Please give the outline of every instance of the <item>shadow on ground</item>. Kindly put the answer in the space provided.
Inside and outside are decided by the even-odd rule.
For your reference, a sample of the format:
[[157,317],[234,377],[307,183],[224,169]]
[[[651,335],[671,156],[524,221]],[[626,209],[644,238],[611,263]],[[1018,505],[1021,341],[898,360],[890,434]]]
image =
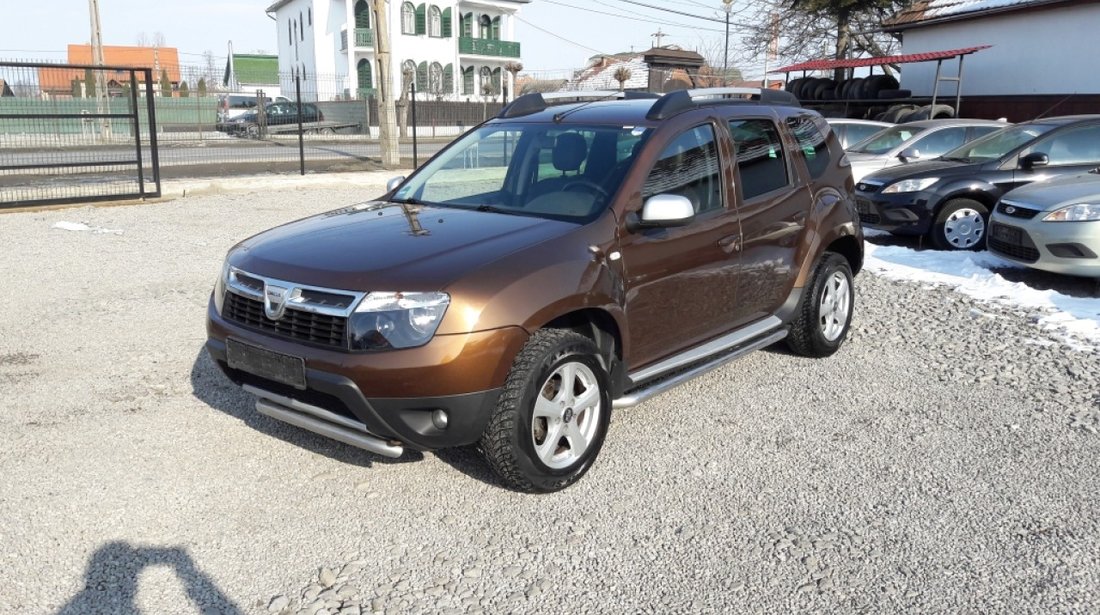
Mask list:
[[[140,613],[136,601],[139,575],[148,567],[163,566],[171,568],[178,578],[196,611],[204,613],[217,613],[225,615],[240,615],[242,611],[196,564],[185,549],[178,547],[136,547],[126,542],[110,542],[96,550],[89,560],[84,577],[84,589],[59,609],[56,615],[84,615],[88,613]],[[174,605],[171,610],[178,610],[183,605]]]
[[220,371],[204,348],[200,348],[192,367],[190,379],[194,396],[208,406],[238,419],[250,427],[264,434],[345,464],[366,467],[379,463],[383,464],[404,463],[423,460],[423,453],[408,450],[401,458],[393,459],[374,454],[312,433],[260,414],[255,408],[255,398],[234,384]]

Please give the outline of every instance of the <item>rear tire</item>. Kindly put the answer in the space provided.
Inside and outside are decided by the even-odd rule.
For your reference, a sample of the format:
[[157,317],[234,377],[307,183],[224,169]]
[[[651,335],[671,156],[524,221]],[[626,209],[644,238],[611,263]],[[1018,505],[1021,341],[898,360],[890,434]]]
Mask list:
[[940,250],[980,250],[985,246],[986,232],[988,225],[989,211],[982,203],[971,199],[959,198],[947,202],[938,214],[930,232],[933,245]]
[[599,351],[592,340],[573,331],[561,329],[543,329],[532,335],[515,359],[500,398],[481,439],[480,446],[489,464],[508,486],[519,491],[545,493],[561,490],[580,479],[590,468],[602,446],[610,419],[611,403],[608,376],[599,359]]
[[797,316],[790,326],[786,342],[791,351],[804,356],[825,357],[834,354],[846,340],[854,310],[854,292],[853,275],[847,259],[836,253],[826,252],[815,270],[810,284],[804,291]]

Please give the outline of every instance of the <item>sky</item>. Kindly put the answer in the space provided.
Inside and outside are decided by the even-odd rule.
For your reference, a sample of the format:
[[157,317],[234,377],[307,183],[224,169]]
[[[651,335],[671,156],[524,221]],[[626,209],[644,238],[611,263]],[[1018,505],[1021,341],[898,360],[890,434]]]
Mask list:
[[[621,0],[534,0],[520,9],[516,38],[522,43],[522,61],[527,72],[563,72],[583,67],[591,55],[648,49],[656,42],[652,35],[659,30],[666,34],[661,44],[675,44],[687,49],[713,48],[720,59],[724,36],[724,23],[707,21],[647,8]],[[160,32],[167,45],[178,48],[183,63],[200,64],[205,50],[224,60],[230,39],[236,52],[277,52],[275,23],[263,12],[272,0],[99,0],[103,39],[105,45],[135,45],[143,33],[150,42]],[[86,44],[90,39],[88,0],[45,0],[31,1],[3,0],[4,26],[0,41],[0,60],[64,60],[68,43]],[[647,0],[643,3],[722,20],[721,0]],[[734,20],[746,10],[747,0],[735,0]],[[750,77],[759,72],[760,65],[739,65]],[[731,51],[736,49],[736,28],[730,36]]]

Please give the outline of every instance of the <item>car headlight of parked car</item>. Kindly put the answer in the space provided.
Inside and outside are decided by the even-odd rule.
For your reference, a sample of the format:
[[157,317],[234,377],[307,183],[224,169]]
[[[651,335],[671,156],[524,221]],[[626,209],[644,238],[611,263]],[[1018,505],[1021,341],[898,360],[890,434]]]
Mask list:
[[373,292],[364,297],[348,321],[351,350],[379,350],[413,348],[427,343],[434,335],[445,313],[450,301],[449,294],[437,292]]
[[1046,222],[1064,222],[1093,221],[1100,220],[1100,204],[1080,203],[1064,207],[1048,214],[1042,220]]
[[938,177],[928,177],[930,178],[910,179],[899,181],[888,186],[882,191],[883,194],[900,193],[917,192],[927,188],[939,181]]
[[228,278],[230,268],[228,255],[222,265],[221,271],[216,281],[213,293],[214,303],[216,311],[219,315],[222,313]]

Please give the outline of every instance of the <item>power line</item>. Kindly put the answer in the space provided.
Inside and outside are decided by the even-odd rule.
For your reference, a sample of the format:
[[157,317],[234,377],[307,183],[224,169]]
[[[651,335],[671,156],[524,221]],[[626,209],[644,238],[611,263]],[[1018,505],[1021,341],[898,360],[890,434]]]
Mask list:
[[[571,5],[553,0],[542,0],[548,3],[564,6],[590,12],[643,22],[669,26],[686,28],[698,31],[722,32],[723,30],[695,26],[687,24],[663,21],[664,20],[649,19],[616,13],[612,13],[604,11]],[[598,4],[614,8],[618,8],[598,0],[592,0]]]
[[594,52],[601,55],[611,55],[604,52],[581,44],[563,37],[553,32],[538,26],[528,21],[517,15],[514,15],[515,19],[535,29],[543,32],[568,43],[586,50]]
[[652,9],[708,21],[725,24],[725,20],[712,17],[703,16],[695,14],[645,3],[634,0],[617,0],[619,1],[628,4],[646,7]]

